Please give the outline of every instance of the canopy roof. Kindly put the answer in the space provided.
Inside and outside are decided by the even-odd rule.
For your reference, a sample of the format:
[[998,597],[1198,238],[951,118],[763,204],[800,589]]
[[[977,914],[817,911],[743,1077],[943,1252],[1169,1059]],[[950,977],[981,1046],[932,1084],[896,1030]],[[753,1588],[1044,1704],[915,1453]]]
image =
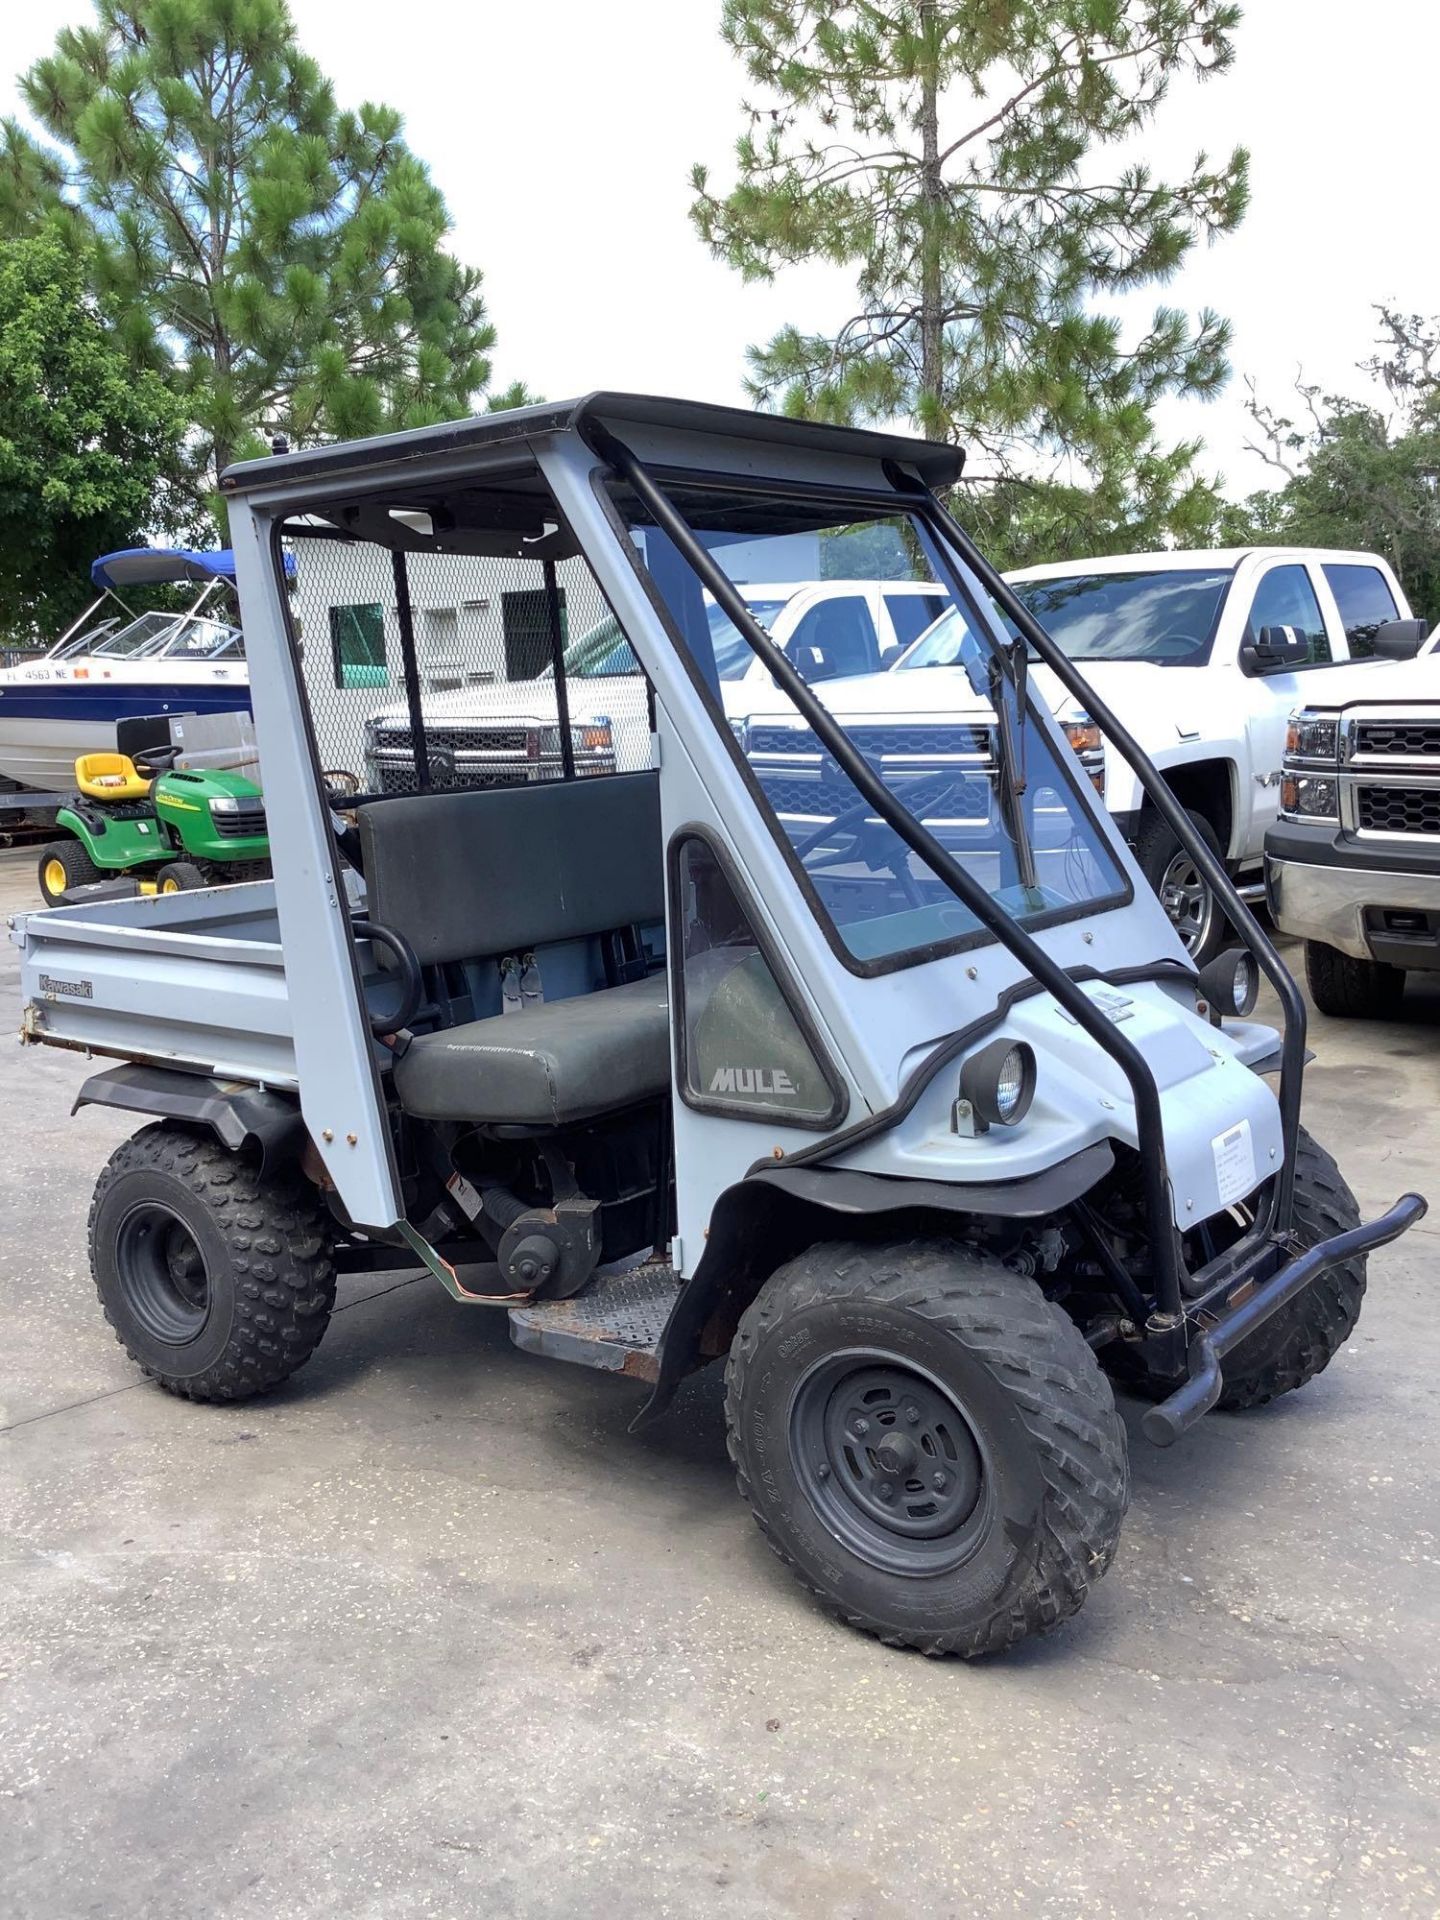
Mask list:
[[205,551],[182,548],[157,548],[141,547],[100,556],[92,564],[91,573],[94,584],[101,589],[184,581],[202,582],[218,578],[235,581],[234,553],[228,549]]

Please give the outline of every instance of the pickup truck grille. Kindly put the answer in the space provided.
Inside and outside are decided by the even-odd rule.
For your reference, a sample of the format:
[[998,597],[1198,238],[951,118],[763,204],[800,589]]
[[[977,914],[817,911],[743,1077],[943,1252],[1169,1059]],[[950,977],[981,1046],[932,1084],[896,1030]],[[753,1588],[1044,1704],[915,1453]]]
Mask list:
[[1352,753],[1356,756],[1370,756],[1374,755],[1440,758],[1440,720],[1384,721],[1371,719],[1358,721],[1354,727]]
[[[469,725],[437,725],[428,728],[425,735],[429,749],[446,748],[454,752],[495,752],[526,756],[533,730],[517,727],[494,728]],[[413,754],[413,736],[410,727],[386,728],[376,731],[375,746],[380,751]]]
[[[769,775],[762,770],[759,775],[761,787],[777,815],[830,819],[857,806],[858,796],[849,783],[835,784],[821,780],[801,780]],[[957,777],[956,784],[932,809],[927,807],[924,814],[949,819],[985,820],[989,815],[990,787],[985,777]],[[909,780],[892,778],[888,783],[899,799],[906,800]],[[933,782],[934,768],[921,777]]]
[[1359,829],[1364,832],[1395,834],[1414,834],[1440,837],[1440,784],[1432,788],[1391,786],[1374,784],[1356,784],[1356,818]]
[[[917,756],[947,760],[956,755],[988,756],[990,744],[988,727],[933,723],[917,723],[892,727],[880,725],[860,726],[846,730],[857,750],[868,757]],[[807,730],[762,725],[753,725],[747,737],[750,753],[793,755],[819,746]]]

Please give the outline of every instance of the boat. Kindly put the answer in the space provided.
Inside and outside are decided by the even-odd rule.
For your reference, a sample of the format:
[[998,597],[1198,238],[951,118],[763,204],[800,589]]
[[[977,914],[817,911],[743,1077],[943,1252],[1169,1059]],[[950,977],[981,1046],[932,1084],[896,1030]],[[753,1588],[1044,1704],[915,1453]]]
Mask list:
[[[42,657],[0,670],[0,784],[45,791],[69,788],[77,755],[116,749],[116,722],[136,716],[249,711],[250,699],[243,636],[236,619],[234,555],[229,549],[135,548],[98,557],[90,572],[100,596]],[[133,612],[123,599],[124,590],[164,583],[193,583],[199,590],[185,610]]]

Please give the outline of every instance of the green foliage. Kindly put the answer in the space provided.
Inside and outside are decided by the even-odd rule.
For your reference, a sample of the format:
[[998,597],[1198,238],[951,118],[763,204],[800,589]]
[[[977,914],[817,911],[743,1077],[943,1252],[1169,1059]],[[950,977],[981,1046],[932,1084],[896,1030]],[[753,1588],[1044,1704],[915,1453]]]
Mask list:
[[9,121],[0,153],[0,231],[54,230],[85,256],[95,287],[136,361],[166,371],[197,430],[196,477],[208,486],[231,457],[262,450],[267,436],[282,430],[295,443],[423,424],[469,412],[489,380],[494,332],[485,314],[479,275],[444,251],[449,212],[427,169],[403,141],[400,116],[381,104],[342,111],[316,62],[300,51],[284,0],[96,0],[96,22],[60,32],[54,53],[38,61],[20,82],[27,106],[59,150],[47,150]]
[[1092,310],[1096,297],[1129,294],[1173,275],[1198,239],[1232,230],[1247,204],[1247,155],[1240,149],[1216,164],[1200,153],[1189,178],[1167,184],[1140,162],[1107,165],[1103,150],[1144,131],[1176,77],[1209,78],[1229,67],[1238,8],[1224,0],[724,0],[722,33],[760,92],[736,149],[738,178],[727,193],[713,192],[705,167],[694,168],[692,220],[713,251],[750,279],[771,277],[787,264],[816,259],[855,270],[858,310],[831,334],[788,327],[750,353],[750,391],[761,405],[841,422],[910,418],[928,436],[964,441],[997,489],[985,507],[1030,543],[1035,519],[1066,526],[1092,488],[1099,496],[1089,520],[1121,541],[1135,519],[1182,533],[1214,493],[1190,472],[1192,450],[1157,447],[1151,413],[1163,395],[1212,395],[1227,379],[1228,324],[1207,310],[1196,321],[1162,306],[1131,340],[1117,316]]
[[54,639],[91,598],[88,567],[95,554],[138,543],[175,505],[165,479],[180,465],[181,409],[157,374],[134,370],[86,294],[80,261],[59,237],[47,232],[30,239],[0,243],[0,635],[10,644]]
[[1382,350],[1361,365],[1384,389],[1392,407],[1363,403],[1298,382],[1298,416],[1283,415],[1251,394],[1250,411],[1261,436],[1256,449],[1285,479],[1278,491],[1254,495],[1246,505],[1259,537],[1267,541],[1379,551],[1391,562],[1418,614],[1440,619],[1440,321],[1381,307],[1377,308],[1383,332]]

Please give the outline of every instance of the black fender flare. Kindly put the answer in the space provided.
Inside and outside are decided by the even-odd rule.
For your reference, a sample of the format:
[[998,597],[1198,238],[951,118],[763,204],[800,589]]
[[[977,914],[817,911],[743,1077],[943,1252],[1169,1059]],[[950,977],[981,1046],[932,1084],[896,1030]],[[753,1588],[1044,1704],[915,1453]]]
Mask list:
[[82,1084],[72,1107],[72,1114],[87,1105],[99,1105],[208,1127],[225,1148],[235,1151],[257,1146],[263,1174],[298,1157],[308,1136],[296,1097],[251,1085],[222,1081],[202,1073],[140,1064],[126,1064],[93,1075]]
[[1036,1174],[1009,1182],[964,1184],[897,1177],[826,1165],[760,1166],[720,1194],[713,1211],[703,1255],[675,1298],[658,1351],[655,1386],[631,1426],[638,1429],[663,1413],[685,1375],[726,1351],[737,1320],[772,1272],[814,1240],[846,1231],[846,1223],[896,1214],[1041,1219],[1060,1211],[1094,1187],[1114,1166],[1114,1150],[1102,1140]]

